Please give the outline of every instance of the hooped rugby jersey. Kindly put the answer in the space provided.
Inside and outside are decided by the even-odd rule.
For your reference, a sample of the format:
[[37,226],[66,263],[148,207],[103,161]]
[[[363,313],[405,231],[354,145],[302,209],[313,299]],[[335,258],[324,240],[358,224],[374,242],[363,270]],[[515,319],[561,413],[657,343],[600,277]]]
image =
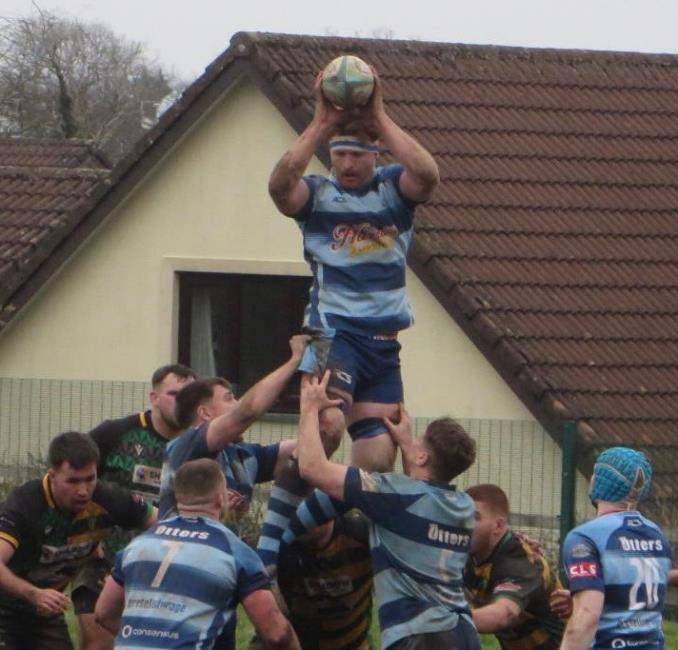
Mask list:
[[472,607],[481,607],[491,604],[501,598],[508,598],[518,604],[521,610],[520,617],[510,629],[495,634],[503,650],[557,650],[560,646],[564,625],[549,609],[549,596],[552,591],[562,587],[557,576],[543,555],[538,553],[511,531],[507,531],[488,558],[483,563],[477,563],[470,557],[464,573],[464,582]]
[[[76,514],[59,509],[53,500],[48,475],[40,479],[35,479],[17,487],[0,507],[0,538],[14,547],[15,551],[7,566],[13,573],[40,588],[64,589],[76,574],[82,564],[94,554],[100,541],[105,539],[110,529],[115,525],[127,528],[142,528],[152,513],[152,507],[138,496],[108,484],[97,484],[90,502],[84,510]],[[23,610],[33,610],[32,604],[0,593],[0,606]]]
[[269,588],[270,582],[259,556],[221,523],[208,518],[175,516],[159,522],[154,528],[134,539],[127,548],[116,556],[112,577],[125,591],[125,604],[115,648],[211,648],[224,627],[233,621],[237,604],[256,590]]
[[228,488],[238,492],[250,502],[253,491],[253,486],[258,483],[272,481],[280,445],[276,443],[268,445],[262,445],[251,443],[234,443],[216,452],[209,451],[206,439],[206,434],[209,423],[204,423],[188,430],[173,440],[166,446],[161,478],[161,483],[159,511],[161,519],[175,512],[176,504],[172,485],[174,475],[180,466],[186,462],[200,458],[212,458],[219,463],[226,478]]
[[666,595],[668,575],[672,559],[672,549],[667,539],[657,525],[636,511],[622,511],[602,515],[575,528],[566,537],[563,552],[563,560],[572,593],[589,590],[604,592],[604,606],[592,648],[598,649],[619,648],[664,648],[661,612]]
[[278,567],[278,584],[288,609],[288,616],[298,636],[303,650],[366,650],[368,646],[367,638],[371,619],[373,579],[369,545],[369,522],[361,515],[350,513],[336,520],[331,540],[322,549],[308,548],[301,542],[296,542],[281,551]]
[[401,474],[368,473],[355,467],[348,467],[343,498],[346,504],[360,509],[371,520],[370,544],[383,645],[384,649],[407,636],[454,629],[461,616],[471,618],[463,587],[463,570],[467,562],[474,522],[475,504],[468,495],[450,485],[413,479]]
[[406,259],[412,236],[415,204],[404,197],[399,191],[399,179],[403,169],[400,164],[376,168],[372,181],[365,187],[358,190],[345,190],[337,183],[334,175],[303,177],[310,190],[310,198],[295,219],[303,234],[304,255],[311,268],[313,279],[303,325],[313,329],[340,329],[367,336],[393,332],[409,327],[414,320],[405,292]]

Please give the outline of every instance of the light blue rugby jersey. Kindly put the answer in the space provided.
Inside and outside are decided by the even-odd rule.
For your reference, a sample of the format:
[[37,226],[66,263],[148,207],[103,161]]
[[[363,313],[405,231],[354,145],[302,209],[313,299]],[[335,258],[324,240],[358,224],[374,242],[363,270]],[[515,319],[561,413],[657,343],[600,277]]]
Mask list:
[[116,648],[211,648],[220,631],[234,615],[237,604],[254,591],[268,587],[270,582],[256,553],[219,522],[201,517],[191,518],[176,516],[159,522],[153,529],[135,538],[124,550],[117,554],[112,576],[125,590],[125,606],[118,635],[115,641]]
[[383,647],[387,647],[401,639],[412,635],[454,629],[461,614],[471,616],[463,589],[462,573],[469,554],[475,509],[473,500],[465,493],[449,485],[416,480],[401,474],[368,473],[355,467],[349,467],[346,478],[344,500],[346,504],[361,509],[371,519],[370,542]]
[[186,462],[200,458],[213,458],[219,463],[226,478],[227,486],[243,495],[250,500],[255,484],[273,480],[273,475],[279,451],[279,443],[264,445],[249,443],[234,443],[217,452],[209,451],[206,440],[208,422],[190,429],[168,443],[165,448],[161,477],[159,504],[159,514],[161,518],[175,513],[176,504],[172,484],[174,475],[180,466]]
[[305,326],[317,329],[339,329],[362,335],[372,335],[396,331],[409,327],[414,320],[405,289],[406,258],[412,237],[415,204],[401,195],[398,184],[402,169],[400,165],[377,167],[372,181],[362,190],[344,190],[335,182],[335,177],[309,176],[304,178],[310,190],[309,202],[295,218],[303,234],[305,257],[311,267],[313,279],[304,320]]
[[635,511],[607,513],[573,529],[566,538],[563,551],[563,559],[572,592],[594,590],[603,592],[605,597],[603,610],[592,648],[596,649],[629,647],[638,648],[664,648],[661,611],[666,594],[668,574],[671,565],[672,549],[662,532],[654,523]]

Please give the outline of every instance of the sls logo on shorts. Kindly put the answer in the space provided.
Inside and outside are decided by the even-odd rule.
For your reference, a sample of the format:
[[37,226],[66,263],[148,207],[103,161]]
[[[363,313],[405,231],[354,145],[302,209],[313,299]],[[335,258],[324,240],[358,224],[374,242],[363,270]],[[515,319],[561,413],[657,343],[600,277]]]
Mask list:
[[597,564],[590,562],[579,562],[568,567],[568,574],[571,579],[578,578],[597,577]]

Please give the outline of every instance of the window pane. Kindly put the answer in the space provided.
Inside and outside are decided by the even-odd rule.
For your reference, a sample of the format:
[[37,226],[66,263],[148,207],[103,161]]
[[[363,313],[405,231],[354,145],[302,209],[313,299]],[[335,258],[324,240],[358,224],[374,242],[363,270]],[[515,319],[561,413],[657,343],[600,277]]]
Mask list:
[[[232,382],[237,394],[241,394],[264,376],[284,362],[289,356],[289,338],[300,330],[311,279],[307,277],[204,274],[180,274],[180,312],[179,341],[180,361],[190,364],[200,375],[220,374]],[[292,381],[273,410],[298,411],[298,381]]]

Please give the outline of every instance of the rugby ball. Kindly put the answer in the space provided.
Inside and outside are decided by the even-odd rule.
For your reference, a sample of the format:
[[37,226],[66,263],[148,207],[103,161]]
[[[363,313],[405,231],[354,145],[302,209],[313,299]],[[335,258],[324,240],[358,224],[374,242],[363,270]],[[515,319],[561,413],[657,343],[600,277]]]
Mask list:
[[368,64],[357,56],[349,55],[343,55],[331,61],[322,71],[321,89],[325,98],[337,108],[348,109],[365,106],[369,101],[374,89],[374,77],[371,69]]

